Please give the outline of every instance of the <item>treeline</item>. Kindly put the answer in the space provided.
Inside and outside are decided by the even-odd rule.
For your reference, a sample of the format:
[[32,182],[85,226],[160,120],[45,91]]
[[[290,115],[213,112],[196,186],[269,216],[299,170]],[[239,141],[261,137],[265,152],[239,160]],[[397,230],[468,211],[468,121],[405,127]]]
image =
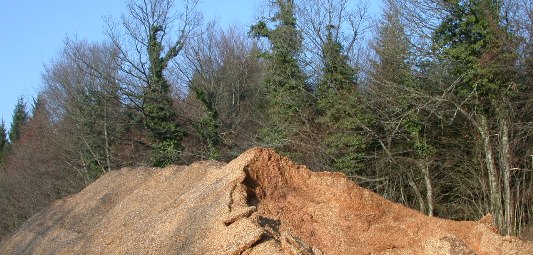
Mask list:
[[43,74],[43,87],[34,103],[31,113],[27,113],[23,100],[19,101],[10,133],[1,125],[0,226],[2,236],[53,200],[78,191],[104,173],[124,166],[147,165],[160,167],[209,159],[228,161],[252,146],[271,147],[294,160],[317,170],[334,170],[343,172],[362,186],[369,188],[387,198],[417,209],[426,214],[455,219],[477,219],[490,212],[502,234],[520,235],[533,221],[533,91],[532,87],[533,53],[533,7],[529,1],[462,0],[458,1],[422,0],[385,0],[379,19],[369,13],[369,6],[345,0],[315,0],[307,1],[277,0],[267,1],[264,16],[251,26],[223,28],[211,23],[203,25],[196,1],[149,0],[128,2],[128,13],[117,22],[107,21],[109,40],[99,43],[67,39],[63,51],[47,65]]

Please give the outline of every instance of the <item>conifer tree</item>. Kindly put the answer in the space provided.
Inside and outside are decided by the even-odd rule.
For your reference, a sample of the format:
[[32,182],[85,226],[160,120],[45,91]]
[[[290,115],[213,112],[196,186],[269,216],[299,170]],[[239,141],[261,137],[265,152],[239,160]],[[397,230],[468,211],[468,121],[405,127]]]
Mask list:
[[508,86],[515,71],[513,61],[517,58],[512,44],[504,45],[511,42],[513,36],[501,24],[501,2],[488,0],[476,1],[470,0],[447,4],[447,16],[434,33],[434,46],[437,52],[441,53],[441,59],[452,65],[452,73],[460,77],[458,95],[462,97],[469,97],[474,90],[476,97],[477,108],[482,111],[486,110],[501,97],[509,96]]
[[27,121],[28,119],[28,114],[26,110],[26,105],[23,98],[21,97],[20,97],[15,107],[11,126],[9,133],[9,138],[11,142],[12,143],[16,143],[19,139],[21,130]]
[[2,119],[0,123],[0,163],[4,162],[3,161],[3,158],[9,145],[9,142],[7,138],[7,132],[5,126],[4,120]]
[[357,173],[361,170],[364,157],[364,150],[366,146],[366,141],[363,128],[369,121],[368,116],[364,113],[358,91],[356,77],[356,72],[353,67],[349,64],[348,56],[344,55],[342,51],[342,45],[334,39],[332,34],[333,26],[328,26],[328,31],[327,40],[323,46],[323,76],[317,88],[317,99],[318,121],[321,125],[323,129],[323,139],[332,162],[334,169],[348,173]]
[[377,81],[383,85],[398,85],[404,87],[413,87],[413,76],[411,72],[409,64],[410,50],[410,43],[403,25],[400,19],[398,7],[393,3],[388,3],[388,6],[384,13],[376,34],[376,38],[370,47],[375,51],[377,59],[372,64],[371,79]]
[[251,32],[255,37],[264,37],[268,39],[271,45],[271,52],[267,53],[266,57],[268,61],[268,73],[265,80],[267,91],[267,96],[269,100],[268,112],[272,122],[267,124],[262,136],[266,141],[267,145],[274,146],[287,144],[289,137],[295,133],[298,125],[306,116],[309,109],[308,89],[305,82],[305,76],[298,63],[298,56],[301,51],[302,45],[302,40],[300,32],[297,28],[296,20],[294,12],[295,5],[293,0],[276,0],[275,4],[278,10],[272,20],[276,25],[275,29],[270,29],[265,21],[261,21],[252,27]]
[[[379,139],[386,142],[381,142],[381,148],[389,162],[384,169],[378,169],[378,176],[387,175],[391,178],[390,168],[397,173],[394,177],[398,179],[398,183],[408,183],[415,196],[421,211],[427,211],[428,215],[432,215],[434,210],[432,181],[430,177],[429,166],[434,149],[429,143],[426,132],[428,128],[423,117],[424,113],[420,111],[419,102],[415,95],[422,92],[415,75],[412,66],[411,43],[406,33],[404,25],[400,17],[400,10],[396,1],[387,1],[387,6],[377,32],[372,47],[376,54],[376,58],[372,63],[372,70],[370,74],[372,81],[371,89],[373,94],[380,98],[376,106],[380,108],[373,111],[380,113],[379,129],[384,131]],[[426,196],[425,202],[415,180],[420,175],[424,177]],[[391,162],[401,162],[402,166],[390,166]],[[392,187],[392,190],[384,191],[388,193],[396,193],[397,187]],[[408,160],[398,160],[392,157],[410,158]],[[408,171],[398,171],[398,169],[405,169]],[[400,194],[393,197],[400,197]]]

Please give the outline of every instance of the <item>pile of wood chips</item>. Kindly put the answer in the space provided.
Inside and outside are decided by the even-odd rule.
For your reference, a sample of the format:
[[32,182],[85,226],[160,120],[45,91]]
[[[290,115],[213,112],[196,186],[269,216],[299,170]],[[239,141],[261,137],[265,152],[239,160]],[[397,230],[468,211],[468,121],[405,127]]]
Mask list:
[[304,166],[298,165],[268,149],[255,148],[248,151],[229,163],[210,161],[199,162],[188,166],[172,166],[162,169],[141,167],[118,170],[108,173],[79,193],[56,202],[27,221],[11,236],[0,243],[0,254],[233,254],[496,254],[533,254],[533,243],[498,235],[492,225],[490,216],[479,222],[458,222],[425,216],[416,211],[389,201],[368,190],[361,188],[340,173],[312,172]]

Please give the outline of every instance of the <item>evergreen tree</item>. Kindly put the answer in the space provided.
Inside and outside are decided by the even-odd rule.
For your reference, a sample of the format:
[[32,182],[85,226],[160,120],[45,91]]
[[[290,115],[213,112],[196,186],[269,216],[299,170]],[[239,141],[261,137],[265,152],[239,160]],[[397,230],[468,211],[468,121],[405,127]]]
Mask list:
[[12,144],[16,143],[19,140],[20,136],[21,130],[26,123],[28,119],[28,114],[26,110],[26,105],[23,98],[21,97],[20,97],[15,107],[11,126],[9,133],[9,138]]
[[46,115],[47,119],[48,117],[46,111],[46,104],[44,98],[45,97],[41,94],[39,94],[33,101],[33,103],[31,113],[31,118],[33,118],[37,115],[41,114]]
[[333,164],[334,169],[347,173],[356,173],[360,174],[364,158],[364,152],[367,142],[365,138],[363,127],[369,122],[369,118],[364,112],[358,90],[357,89],[356,72],[352,66],[350,66],[348,56],[344,55],[342,51],[342,45],[337,41],[333,39],[332,31],[335,27],[329,26],[328,31],[327,40],[323,46],[322,50],[324,59],[323,76],[317,88],[317,98],[318,122],[322,125],[323,140]]
[[162,167],[177,161],[183,148],[181,142],[185,133],[176,121],[177,113],[171,95],[170,86],[163,73],[171,59],[177,56],[181,46],[177,45],[168,50],[166,54],[162,56],[163,47],[161,41],[161,33],[164,33],[162,26],[154,25],[150,29],[150,33],[148,43],[148,53],[150,65],[148,83],[143,94],[143,109],[145,116],[145,123],[149,132],[149,136],[153,142],[152,146],[153,148],[151,161],[152,165]]
[[458,95],[464,98],[471,96],[473,91],[476,98],[475,102],[479,110],[490,110],[491,104],[499,100],[501,96],[505,97],[509,96],[509,83],[516,72],[514,62],[516,58],[516,52],[513,48],[512,39],[513,35],[504,28],[501,23],[501,1],[483,0],[464,0],[462,1],[453,1],[447,5],[447,16],[435,32],[434,36],[435,50],[442,55],[441,59],[452,65],[452,73],[460,78]]
[[9,142],[7,138],[7,132],[5,126],[5,124],[3,118],[0,123],[0,163],[4,162],[3,161],[3,158],[5,154],[7,149],[9,146]]
[[274,3],[279,10],[271,20],[277,25],[274,29],[270,29],[266,23],[262,21],[252,27],[251,32],[255,37],[264,37],[268,39],[271,45],[271,52],[266,54],[268,62],[268,73],[265,80],[269,102],[268,113],[273,123],[267,123],[266,127],[263,131],[263,139],[268,145],[272,146],[287,145],[290,136],[294,135],[299,124],[306,118],[309,107],[308,89],[305,82],[305,77],[298,63],[298,56],[302,47],[302,40],[301,35],[296,26],[296,20],[294,12],[294,0],[278,0]]
[[[397,178],[397,183],[407,183],[414,194],[421,211],[426,211],[429,215],[433,214],[434,207],[433,202],[433,190],[430,177],[429,166],[434,149],[429,143],[427,136],[428,124],[424,119],[425,112],[421,111],[420,102],[416,97],[417,93],[422,93],[422,87],[417,84],[421,83],[416,80],[412,66],[411,44],[401,20],[399,7],[395,1],[387,1],[387,8],[384,13],[382,21],[379,25],[375,40],[372,46],[377,58],[372,62],[372,70],[370,74],[372,81],[371,89],[379,99],[374,112],[379,114],[379,129],[383,131],[379,139],[386,142],[382,144],[380,149],[385,151],[384,158],[389,158],[388,162],[387,167],[378,170],[377,176],[386,176],[390,178]],[[419,175],[424,177],[426,190],[426,202],[419,192],[418,184],[414,182]],[[382,192],[391,194],[395,197],[401,197],[403,194],[397,194],[397,187],[391,187],[391,190],[386,190]],[[389,173],[390,169],[398,174]],[[397,160],[402,158],[410,160]],[[393,166],[388,164],[396,162]],[[398,171],[402,168],[406,171]]]
[[410,53],[410,41],[406,34],[405,29],[400,19],[398,7],[393,3],[389,3],[378,29],[376,36],[376,40],[372,43],[371,47],[375,51],[377,59],[372,64],[371,78],[382,85],[390,85],[394,84],[403,87],[413,87],[413,77],[409,63]]

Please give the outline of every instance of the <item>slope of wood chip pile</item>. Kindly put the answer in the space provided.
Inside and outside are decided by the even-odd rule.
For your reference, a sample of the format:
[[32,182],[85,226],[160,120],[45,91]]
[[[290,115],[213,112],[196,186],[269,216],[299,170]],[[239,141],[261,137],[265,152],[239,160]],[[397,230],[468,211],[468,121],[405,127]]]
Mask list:
[[187,166],[173,166],[162,169],[140,167],[134,169],[128,168],[108,173],[79,193],[56,202],[27,221],[10,237],[0,242],[0,254],[247,254],[464,254],[533,254],[533,243],[498,235],[490,224],[490,216],[479,222],[459,222],[429,217],[390,201],[356,185],[341,174],[326,172],[312,172],[305,167],[295,164],[271,150],[258,148],[249,150],[228,164],[211,161],[200,162]]

